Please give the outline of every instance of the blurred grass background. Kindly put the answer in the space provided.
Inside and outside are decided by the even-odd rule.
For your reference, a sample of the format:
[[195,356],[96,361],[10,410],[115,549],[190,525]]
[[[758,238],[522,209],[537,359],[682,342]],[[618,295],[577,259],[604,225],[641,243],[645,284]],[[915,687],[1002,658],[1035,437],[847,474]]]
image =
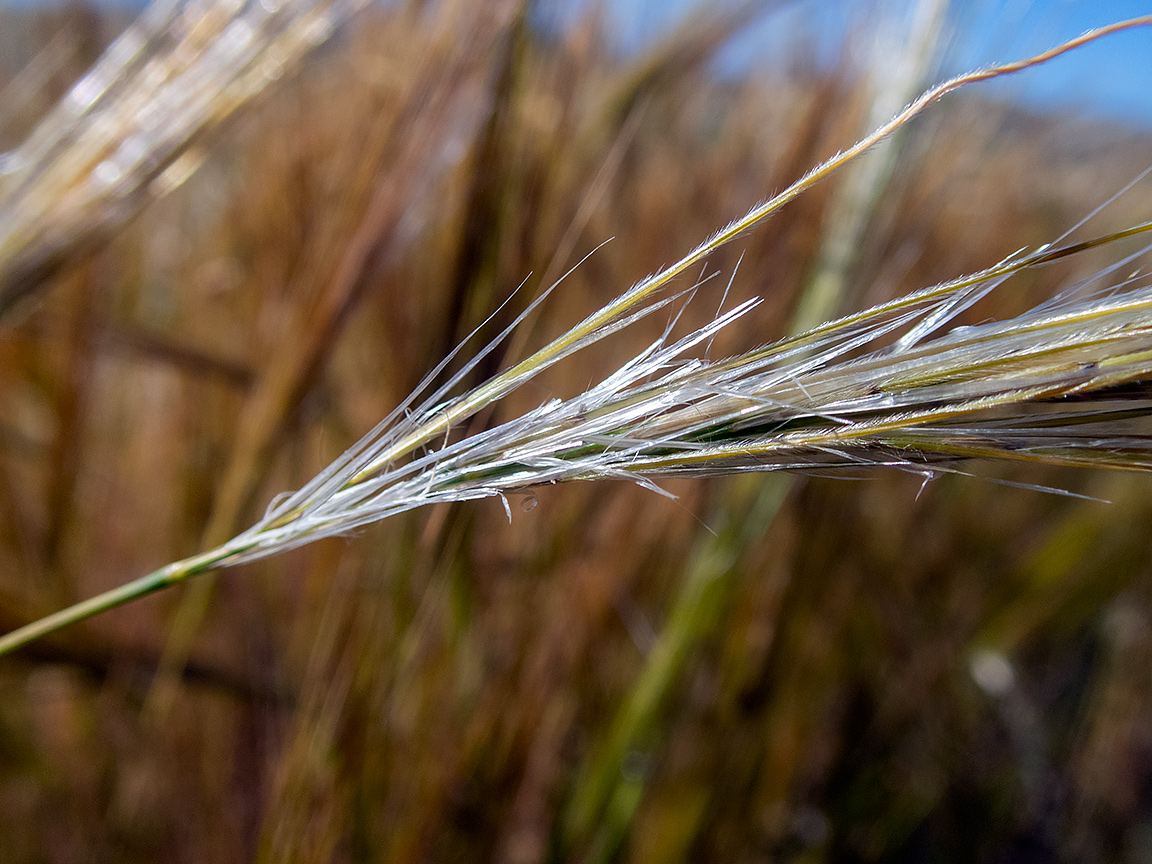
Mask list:
[[[512,501],[511,525],[498,500],[429,509],[229,573],[198,595],[206,611],[175,676],[156,673],[188,598],[168,592],[61,633],[0,662],[0,843],[5,861],[1152,861],[1152,578],[1147,477],[1032,467],[974,467],[977,478],[874,472],[861,480],[757,477],[669,483],[675,502],[624,483],[548,487]],[[0,327],[0,625],[5,630],[229,537],[252,522],[275,492],[300,486],[367,430],[531,273],[497,327],[605,237],[616,238],[576,270],[482,376],[555,334],[861,134],[879,105],[931,74],[931,51],[899,81],[870,79],[857,63],[813,64],[805,44],[746,79],[711,75],[713,55],[767,4],[702,11],[637,54],[618,54],[595,7],[563,28],[550,27],[546,5],[496,0],[373,7],[214,137],[201,170],[105,241],[73,252],[32,302]],[[773,339],[799,324],[984,267],[1023,246],[1053,241],[1148,166],[1148,133],[989,103],[977,92],[950,98],[876,159],[806,195],[722,256],[691,314],[710,315],[742,251],[732,293],[766,301],[717,340],[716,353]],[[0,143],[15,146],[127,21],[116,13],[75,4],[59,10],[5,11]],[[1108,250],[1019,278],[979,314],[1017,313],[1108,263]],[[506,412],[579,391],[633,353],[643,331],[558,369]],[[1112,203],[1099,220],[1118,227],[1146,218],[1147,185]],[[1018,489],[1001,482],[1051,485],[1113,504]],[[857,10],[860,46],[882,17]],[[908,47],[936,45],[930,21]]]

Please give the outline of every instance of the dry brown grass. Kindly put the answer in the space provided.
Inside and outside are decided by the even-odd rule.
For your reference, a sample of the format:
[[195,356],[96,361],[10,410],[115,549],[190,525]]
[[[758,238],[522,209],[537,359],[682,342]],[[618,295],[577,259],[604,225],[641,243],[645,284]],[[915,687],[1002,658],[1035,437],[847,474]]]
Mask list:
[[[547,488],[512,504],[511,526],[498,501],[435,507],[254,565],[195,597],[165,594],[58,635],[0,665],[0,831],[10,861],[133,860],[841,860],[1048,857],[1106,861],[1138,848],[1152,812],[1152,690],[1147,478],[1034,468],[996,469],[995,477],[1111,498],[1112,507],[959,477],[874,476],[861,483],[808,478],[783,491],[775,519],[750,479],[673,482],[674,503],[623,483]],[[535,33],[518,3],[450,4],[372,14],[226,129],[200,172],[91,253],[76,254],[23,319],[0,330],[0,623],[2,630],[224,539],[253,521],[276,491],[299,487],[371,426],[529,273],[548,281],[608,235],[617,238],[571,275],[515,350],[541,343],[856,137],[863,110],[858,83],[830,73],[721,84],[703,72],[716,33],[687,30],[646,59],[613,59],[593,19],[560,37]],[[960,98],[917,128],[862,244],[851,291],[865,304],[982,267],[1021,247],[1052,240],[1146,166],[1147,138],[1119,130],[1108,140],[1068,119],[1024,116]],[[832,186],[818,187],[715,262],[727,273],[744,251],[734,290],[766,301],[717,340],[718,353],[783,335],[820,244]],[[596,766],[672,625],[686,633],[668,688],[651,699],[605,792],[596,792]],[[635,351],[620,339],[593,358],[558,368],[508,411],[579,390]],[[1107,259],[1106,255],[1042,270],[996,300],[995,312],[1018,313]],[[972,657],[1009,659],[1016,684],[995,697],[972,682]],[[1147,188],[1109,207],[1107,224],[1130,225],[1147,212]],[[191,653],[175,681],[154,674],[175,633]],[[691,586],[693,568],[720,567],[721,581]]]

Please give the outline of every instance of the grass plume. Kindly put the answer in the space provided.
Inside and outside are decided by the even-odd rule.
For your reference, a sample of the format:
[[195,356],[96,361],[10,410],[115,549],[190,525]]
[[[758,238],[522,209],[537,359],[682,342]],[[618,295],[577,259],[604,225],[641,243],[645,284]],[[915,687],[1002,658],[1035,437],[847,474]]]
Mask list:
[[1128,427],[1151,408],[1144,386],[1152,371],[1152,289],[1138,285],[1055,302],[1011,320],[940,331],[1009,276],[1071,255],[1152,231],[1152,222],[1068,246],[1013,256],[988,269],[834,321],[781,342],[714,362],[704,350],[721,330],[756,306],[755,300],[742,303],[681,338],[666,334],[605,379],[574,398],[552,400],[515,419],[453,440],[453,431],[561,360],[668,306],[697,286],[672,294],[671,283],[902,126],[941,97],[961,87],[1027,69],[1109,34],[1152,23],[1152,15],[1098,29],[1026,60],[957,76],[930,89],[869,135],[810,171],[793,185],[714,234],[674,264],[646,278],[526,359],[463,395],[452,395],[461,381],[533,311],[534,304],[442,386],[424,392],[453,358],[446,358],[409,399],[307,486],[276,501],[257,524],[221,545],[0,637],[0,654],[59,628],[217,567],[252,561],[429,504],[498,496],[544,484],[624,476],[657,490],[650,477],[778,470],[813,471],[885,466],[923,472],[967,458],[997,457],[1105,467],[1149,468],[1149,435]]

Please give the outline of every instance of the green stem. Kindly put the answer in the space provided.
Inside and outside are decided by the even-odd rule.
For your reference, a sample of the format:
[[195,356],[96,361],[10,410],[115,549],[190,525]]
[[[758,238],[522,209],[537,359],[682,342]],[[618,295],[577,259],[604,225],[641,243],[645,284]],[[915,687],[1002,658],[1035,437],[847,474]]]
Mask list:
[[221,548],[170,564],[137,579],[34,621],[0,637],[0,655],[6,654],[41,637],[67,626],[120,606],[214,568],[220,561],[237,550]]

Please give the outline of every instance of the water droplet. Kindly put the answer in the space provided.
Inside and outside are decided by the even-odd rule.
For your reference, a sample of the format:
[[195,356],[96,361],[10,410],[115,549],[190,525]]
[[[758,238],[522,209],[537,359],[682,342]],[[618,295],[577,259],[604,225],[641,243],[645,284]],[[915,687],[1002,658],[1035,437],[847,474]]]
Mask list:
[[535,492],[529,492],[520,500],[520,507],[521,511],[526,513],[535,509],[538,505],[538,499]]

